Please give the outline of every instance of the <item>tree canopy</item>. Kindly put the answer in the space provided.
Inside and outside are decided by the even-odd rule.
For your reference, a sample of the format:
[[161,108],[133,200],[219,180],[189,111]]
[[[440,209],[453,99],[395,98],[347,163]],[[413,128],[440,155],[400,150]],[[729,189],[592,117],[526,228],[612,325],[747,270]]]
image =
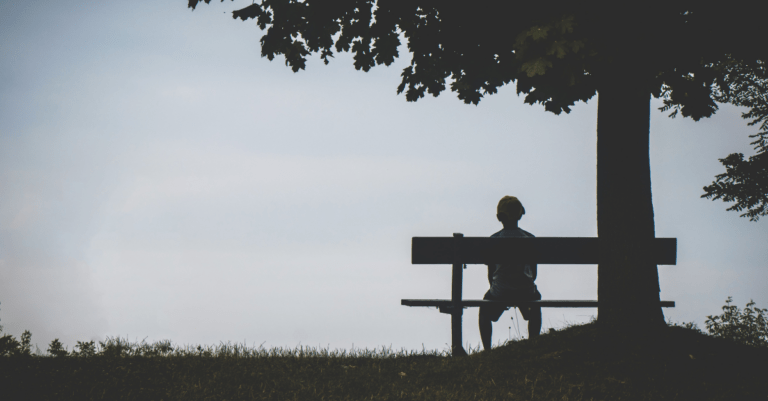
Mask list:
[[[652,96],[663,99],[663,110],[698,120],[715,114],[720,102],[751,108],[742,116],[761,126],[754,143],[758,154],[746,160],[737,153],[720,160],[728,169],[705,189],[704,197],[738,202],[728,210],[748,210],[742,215],[754,220],[768,214],[768,158],[765,144],[768,139],[768,83],[765,62],[768,58],[765,30],[759,1],[743,1],[727,4],[678,0],[635,3],[554,1],[550,2],[495,1],[449,2],[434,0],[264,0],[233,12],[233,17],[243,20],[254,19],[265,33],[261,39],[261,55],[271,60],[280,55],[294,72],[305,68],[308,55],[318,54],[327,64],[336,52],[352,52],[356,69],[366,71],[377,65],[390,65],[398,56],[402,37],[412,58],[401,74],[402,79],[397,91],[413,102],[429,93],[435,97],[448,88],[466,103],[477,104],[484,96],[496,93],[499,87],[515,81],[517,93],[525,95],[525,103],[543,105],[546,110],[557,114],[570,111],[570,106],[593,97],[607,76],[618,73],[641,83]],[[189,0],[188,6],[194,10],[201,0]]]

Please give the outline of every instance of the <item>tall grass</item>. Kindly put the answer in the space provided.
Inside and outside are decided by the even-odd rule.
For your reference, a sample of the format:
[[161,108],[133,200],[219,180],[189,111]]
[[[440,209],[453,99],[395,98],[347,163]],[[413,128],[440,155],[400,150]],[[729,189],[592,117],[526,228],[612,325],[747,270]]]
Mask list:
[[[72,352],[65,354],[58,350],[59,356],[79,356],[92,357],[97,356],[120,357],[174,357],[179,358],[192,357],[215,358],[330,358],[339,359],[372,358],[382,359],[421,356],[430,356],[441,357],[450,356],[449,351],[428,350],[424,349],[420,351],[403,349],[394,350],[390,347],[383,347],[372,349],[365,348],[339,349],[334,349],[301,345],[294,347],[275,347],[265,348],[263,344],[257,347],[239,343],[223,342],[217,345],[180,345],[174,344],[169,340],[163,340],[151,343],[145,341],[134,342],[118,337],[109,337],[104,341],[83,343],[79,341]],[[52,347],[49,347],[49,354],[53,356]]]

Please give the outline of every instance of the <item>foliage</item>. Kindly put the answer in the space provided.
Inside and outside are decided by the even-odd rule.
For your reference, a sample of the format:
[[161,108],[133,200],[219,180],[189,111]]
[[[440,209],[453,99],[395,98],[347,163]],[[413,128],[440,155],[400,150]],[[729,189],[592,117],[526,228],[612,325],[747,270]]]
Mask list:
[[702,331],[695,322],[688,322],[678,323],[669,321],[667,325],[674,327],[678,327],[694,331],[699,333],[703,333]]
[[[339,0],[332,2],[313,0],[264,0],[233,12],[233,18],[255,19],[260,29],[267,30],[261,39],[262,56],[272,60],[281,54],[294,73],[306,67],[307,56],[318,53],[327,65],[334,52],[353,52],[355,69],[366,71],[377,65],[392,65],[403,37],[412,56],[410,64],[402,70],[398,93],[405,93],[407,101],[416,101],[428,93],[437,96],[449,87],[466,103],[476,104],[486,95],[495,94],[500,87],[515,81],[518,94],[525,94],[525,103],[543,105],[546,111],[568,113],[576,102],[590,100],[602,85],[616,85],[616,77],[640,82],[651,95],[663,99],[663,110],[698,120],[713,115],[721,102],[750,108],[742,117],[754,119],[749,125],[762,124],[756,143],[761,152],[745,161],[738,153],[720,160],[726,168],[706,190],[703,197],[737,202],[727,210],[746,211],[742,216],[754,221],[768,212],[768,158],[765,145],[768,132],[768,81],[765,73],[766,47],[753,45],[768,40],[760,13],[748,12],[761,6],[760,0],[743,1],[740,7],[726,7],[710,2],[672,1],[644,3],[644,7],[607,1],[587,2],[560,1],[540,2],[520,2],[476,1],[470,6],[462,2],[370,0]],[[201,0],[188,0],[188,6],[194,10]]]
[[[577,101],[584,101],[594,96],[598,77],[608,73],[624,55],[632,55],[642,74],[633,78],[648,82],[648,92],[663,96],[667,105],[679,108],[683,115],[697,119],[710,116],[717,108],[713,100],[711,84],[723,81],[725,70],[720,67],[724,60],[756,60],[767,54],[744,41],[744,37],[764,37],[759,19],[742,11],[695,3],[665,2],[666,7],[633,8],[620,18],[605,18],[607,5],[617,16],[628,10],[609,2],[513,2],[479,1],[469,7],[464,3],[430,1],[410,2],[362,0],[343,0],[332,2],[285,0],[264,0],[233,12],[233,18],[254,19],[265,34],[261,39],[262,55],[270,60],[281,54],[294,72],[306,68],[306,57],[316,52],[327,64],[334,51],[352,51],[355,68],[366,71],[376,65],[390,65],[399,54],[400,38],[404,37],[412,57],[410,65],[403,70],[399,93],[405,92],[408,101],[414,101],[429,93],[436,96],[449,86],[467,103],[477,104],[484,94],[494,94],[500,86],[517,81],[518,93],[526,93],[526,103],[542,103],[547,110],[557,113],[567,111]],[[681,46],[669,37],[689,40],[688,46]],[[722,27],[715,36],[711,30],[713,22]],[[189,0],[189,7],[194,9],[201,0]],[[646,29],[648,25],[665,29]]]
[[721,199],[726,202],[737,202],[728,208],[729,211],[746,211],[739,216],[747,217],[752,221],[757,221],[762,216],[768,216],[768,152],[763,151],[745,161],[743,153],[734,153],[719,160],[726,169],[725,173],[719,174],[711,185],[704,187],[705,194],[701,195],[704,198]]
[[705,323],[708,333],[713,336],[729,339],[741,344],[762,347],[768,347],[768,309],[763,309],[755,307],[755,302],[751,300],[746,305],[742,312],[737,306],[731,304],[733,298],[727,297],[726,304],[722,308],[724,314],[715,316],[709,315]]
[[95,342],[93,340],[88,342],[77,341],[77,345],[73,349],[72,356],[81,357],[92,357],[97,355],[97,351]]
[[68,355],[68,352],[58,338],[52,340],[48,347],[47,352],[51,355],[55,357],[63,357]]
[[[21,336],[20,341],[11,335],[7,334],[0,336],[0,357],[13,356],[31,356],[31,332],[25,330]],[[2,326],[0,326],[0,334],[2,334]]]
[[0,336],[0,357],[9,356],[15,356],[20,354],[21,345],[19,341],[9,334],[4,335]]
[[768,215],[768,88],[768,74],[764,61],[758,61],[753,64],[739,63],[731,60],[717,67],[724,72],[722,79],[713,94],[714,98],[720,102],[728,102],[738,106],[749,107],[749,112],[742,113],[742,118],[751,119],[749,126],[760,125],[760,132],[749,137],[756,138],[752,143],[758,153],[745,160],[743,154],[737,152],[719,160],[726,168],[726,172],[715,176],[716,180],[711,185],[704,187],[704,197],[714,200],[721,199],[726,202],[737,202],[726,210],[744,212],[740,217],[747,217],[752,221],[758,221],[759,217]]
[[27,356],[31,355],[31,333],[29,330],[25,330],[22,334],[20,340],[21,338],[19,349],[21,355]]

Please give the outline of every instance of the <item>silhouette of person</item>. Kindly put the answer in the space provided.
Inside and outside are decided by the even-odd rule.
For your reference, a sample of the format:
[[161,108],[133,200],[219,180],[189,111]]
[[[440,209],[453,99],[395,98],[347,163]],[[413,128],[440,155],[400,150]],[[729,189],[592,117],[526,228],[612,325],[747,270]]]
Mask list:
[[[490,286],[483,299],[488,300],[520,301],[535,300],[540,300],[542,296],[534,283],[537,275],[537,264],[519,263],[488,265],[488,278]],[[534,235],[518,227],[518,222],[525,212],[523,205],[515,196],[504,196],[499,202],[497,208],[497,219],[503,224],[503,229],[495,233],[490,237],[534,237]],[[492,343],[492,322],[496,322],[508,307],[491,305],[482,305],[479,312],[479,328],[484,350],[490,350]],[[521,307],[520,310],[523,317],[528,323],[529,338],[537,337],[541,331],[542,317],[540,307]]]

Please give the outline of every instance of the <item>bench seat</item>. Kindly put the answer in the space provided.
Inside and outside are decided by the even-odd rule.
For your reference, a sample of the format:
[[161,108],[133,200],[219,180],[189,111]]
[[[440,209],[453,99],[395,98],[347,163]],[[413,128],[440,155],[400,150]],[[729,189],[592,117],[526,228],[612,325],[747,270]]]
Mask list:
[[[534,306],[543,307],[568,308],[599,307],[599,301],[591,300],[548,300],[526,301],[503,301],[481,300],[461,300],[459,302],[462,307],[479,307],[483,305],[502,305],[511,307],[516,306]],[[454,305],[454,302],[448,299],[402,299],[400,304],[404,306],[421,307],[449,307]],[[660,301],[660,307],[675,307],[675,301]]]

